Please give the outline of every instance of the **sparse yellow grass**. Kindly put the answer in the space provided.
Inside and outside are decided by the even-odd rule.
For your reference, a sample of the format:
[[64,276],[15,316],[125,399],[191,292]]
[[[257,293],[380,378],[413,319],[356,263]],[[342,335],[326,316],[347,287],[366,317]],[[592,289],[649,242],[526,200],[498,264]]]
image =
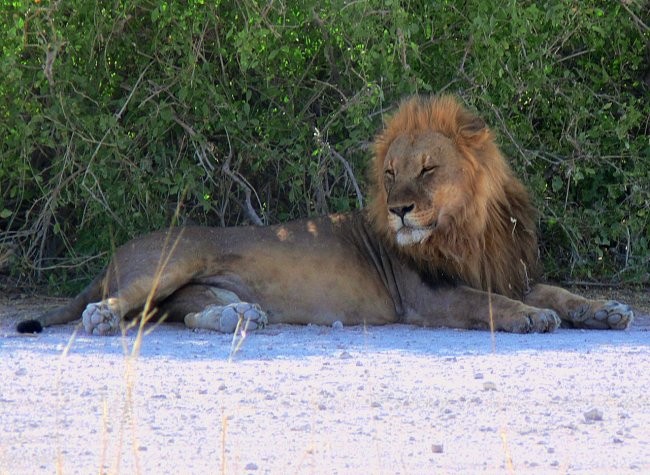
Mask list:
[[[157,311],[154,300],[156,290],[170,258],[180,239],[180,232],[171,245],[166,242],[163,249],[170,249],[162,253],[156,272],[153,284],[140,315],[132,321],[121,321],[121,340],[124,356],[125,369],[124,373],[125,389],[119,421],[119,429],[116,435],[117,442],[116,457],[108,473],[119,474],[122,466],[122,450],[129,432],[130,443],[136,475],[143,473],[139,452],[139,445],[137,433],[138,421],[135,409],[135,389],[138,383],[136,367],[145,337],[157,328],[166,319],[166,315],[160,316],[152,326],[146,326],[151,322]],[[65,462],[61,449],[61,431],[58,425],[58,418],[62,411],[62,394],[61,377],[63,362],[67,357],[82,326],[81,322],[75,328],[60,356],[55,384],[57,389],[57,423],[56,472],[62,475],[66,473]],[[103,475],[108,459],[108,451],[110,443],[109,428],[110,413],[107,401],[102,400],[101,443],[98,473]],[[232,342],[228,361],[232,362],[234,357],[241,348],[246,338],[250,320],[245,320],[241,315],[232,337]],[[226,449],[228,418],[226,413],[222,414],[220,471],[223,475],[228,472]],[[136,333],[132,341],[127,337],[128,333],[135,329]]]

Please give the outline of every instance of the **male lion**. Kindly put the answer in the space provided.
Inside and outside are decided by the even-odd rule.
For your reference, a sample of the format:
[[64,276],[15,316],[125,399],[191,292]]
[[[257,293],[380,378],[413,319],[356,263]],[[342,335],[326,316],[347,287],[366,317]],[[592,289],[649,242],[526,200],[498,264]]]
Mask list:
[[524,186],[514,177],[483,120],[461,107],[453,97],[414,97],[405,101],[376,139],[374,149],[372,199],[369,209],[263,227],[238,227],[226,228],[184,227],[155,232],[130,241],[118,249],[105,271],[67,305],[33,320],[19,324],[18,331],[41,331],[43,326],[68,322],[81,316],[86,332],[94,334],[116,333],[124,318],[155,308],[170,321],[184,321],[188,327],[233,332],[238,321],[247,321],[250,329],[269,323],[332,325],[337,320],[346,325],[404,323],[427,326],[501,330],[511,332],[550,332],[562,323],[579,328],[624,329],[634,320],[630,307],[613,301],[588,300],[556,287],[532,283],[538,260],[535,214]]

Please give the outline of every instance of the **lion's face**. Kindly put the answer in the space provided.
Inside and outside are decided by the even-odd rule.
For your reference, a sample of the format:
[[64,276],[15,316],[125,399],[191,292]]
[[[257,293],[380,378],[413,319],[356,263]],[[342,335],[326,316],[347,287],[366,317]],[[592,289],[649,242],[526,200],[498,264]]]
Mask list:
[[427,130],[414,133],[406,132],[397,136],[390,145],[384,158],[382,179],[385,192],[385,211],[389,228],[394,233],[395,241],[399,246],[407,246],[423,242],[435,232],[446,228],[465,208],[471,194],[471,165],[461,154],[452,140],[439,132]]
[[371,174],[372,184],[368,215],[374,229],[387,243],[400,248],[399,255],[407,255],[416,266],[456,278],[477,288],[494,290],[505,295],[522,295],[530,272],[536,267],[537,251],[534,212],[524,186],[516,179],[497,146],[492,133],[482,119],[466,109],[452,96],[415,96],[403,102],[375,139]]

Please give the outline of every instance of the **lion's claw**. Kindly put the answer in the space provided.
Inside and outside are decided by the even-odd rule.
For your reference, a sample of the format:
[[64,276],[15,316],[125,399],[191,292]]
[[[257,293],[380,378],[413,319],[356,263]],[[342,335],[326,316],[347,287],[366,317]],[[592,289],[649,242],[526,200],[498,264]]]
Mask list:
[[527,315],[530,324],[526,331],[531,332],[552,332],[560,326],[561,320],[557,313],[555,311],[548,309],[540,309],[535,312]]
[[186,315],[184,320],[187,327],[192,328],[210,329],[225,333],[233,333],[241,322],[241,329],[244,331],[252,331],[264,327],[268,322],[268,318],[259,305],[245,302],[239,302],[223,306],[217,305],[212,305],[207,307],[200,312]]
[[515,333],[543,333],[552,332],[559,327],[561,321],[559,316],[555,311],[548,309],[540,309],[529,307],[524,311],[517,312],[502,325],[497,327],[497,329]]

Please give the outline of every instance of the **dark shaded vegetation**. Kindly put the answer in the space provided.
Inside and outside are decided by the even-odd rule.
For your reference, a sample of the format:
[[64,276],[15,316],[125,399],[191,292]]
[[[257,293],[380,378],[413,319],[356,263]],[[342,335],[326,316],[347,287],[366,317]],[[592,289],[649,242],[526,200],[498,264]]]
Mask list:
[[139,233],[177,223],[201,223],[213,225],[261,224],[362,206],[366,189],[365,169],[373,137],[401,97],[414,93],[452,92],[481,114],[494,129],[503,149],[531,191],[540,210],[541,250],[549,279],[644,283],[650,282],[650,70],[648,2],[631,0],[549,1],[316,1],[276,2],[238,1],[29,2],[1,0],[0,38],[0,271],[22,281],[75,289],[103,265],[114,246]]

